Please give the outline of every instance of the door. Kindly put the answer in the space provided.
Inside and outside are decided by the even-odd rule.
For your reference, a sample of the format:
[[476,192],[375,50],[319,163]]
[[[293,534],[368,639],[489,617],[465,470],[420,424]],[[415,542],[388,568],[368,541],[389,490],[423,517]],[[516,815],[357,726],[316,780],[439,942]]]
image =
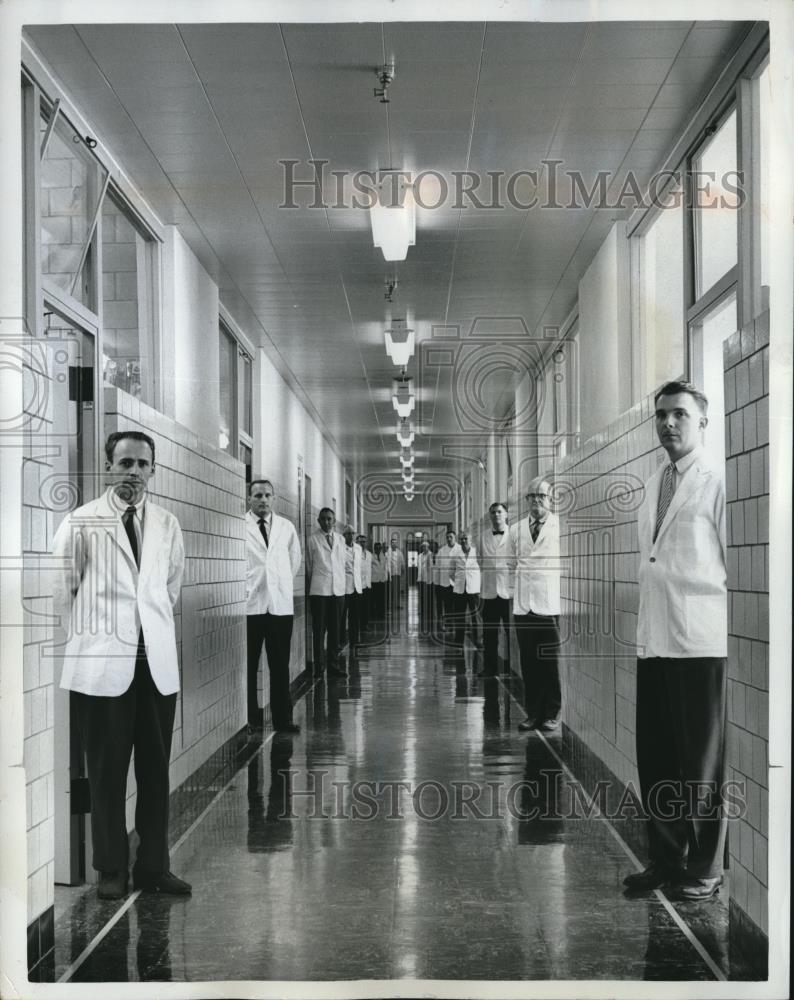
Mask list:
[[[95,406],[96,388],[95,338],[92,332],[73,322],[46,302],[43,339],[47,355],[51,392],[53,485],[49,495],[55,530],[67,512],[93,499],[103,487],[96,477],[101,464],[98,452],[98,424]],[[84,817],[90,806],[87,780],[78,736],[72,695],[58,687],[61,667],[56,648],[54,668],[54,773],[55,883],[72,885],[81,883],[93,869],[85,861],[90,852],[90,831]]]

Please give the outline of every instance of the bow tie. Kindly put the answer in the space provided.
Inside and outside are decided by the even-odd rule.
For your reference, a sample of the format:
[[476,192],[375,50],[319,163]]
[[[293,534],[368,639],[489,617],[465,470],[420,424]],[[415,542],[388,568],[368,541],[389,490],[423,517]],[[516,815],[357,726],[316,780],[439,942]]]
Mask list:
[[495,535],[504,535],[504,530],[493,530],[492,534]]

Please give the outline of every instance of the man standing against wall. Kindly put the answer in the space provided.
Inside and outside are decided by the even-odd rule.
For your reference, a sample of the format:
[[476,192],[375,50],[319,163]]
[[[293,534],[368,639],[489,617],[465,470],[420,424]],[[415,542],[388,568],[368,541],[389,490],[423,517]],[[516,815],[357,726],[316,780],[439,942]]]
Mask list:
[[294,611],[293,600],[293,581],[301,562],[301,552],[296,530],[290,521],[275,514],[273,508],[275,493],[272,483],[265,478],[250,482],[246,517],[247,593],[247,706],[249,727],[260,730],[263,723],[263,710],[258,706],[257,687],[259,664],[263,642],[267,659],[270,679],[270,704],[273,727],[276,732],[299,733],[299,726],[293,723],[289,670]]
[[710,465],[702,450],[702,434],[708,422],[706,396],[687,382],[670,382],[655,395],[655,429],[669,460],[648,481],[638,523],[640,554],[636,728],[637,762],[644,808],[648,816],[649,867],[623,880],[632,891],[645,891],[667,885],[675,899],[700,900],[714,895],[722,881],[726,823],[723,801],[726,699],[727,613],[727,585],[724,487],[721,473]]
[[106,467],[111,483],[105,494],[67,515],[54,536],[54,554],[59,563],[53,586],[54,608],[68,634],[64,648],[61,687],[74,692],[80,738],[86,757],[90,794],[94,868],[99,872],[98,895],[104,899],[120,899],[128,890],[128,838],[126,820],[126,794],[128,770],[133,748],[137,791],[135,826],[140,840],[132,876],[135,889],[178,895],[190,894],[191,886],[171,873],[168,846],[169,766],[176,697],[180,684],[173,610],[179,597],[184,565],[184,550],[181,529],[174,515],[147,499],[147,485],[155,470],[155,445],[151,437],[135,430],[112,433],[105,444]]
[[508,515],[507,504],[496,501],[489,506],[490,530],[483,531],[480,542],[482,607],[484,635],[484,674],[494,677],[498,671],[498,641],[500,624],[504,629],[506,644],[509,650],[509,602],[513,594],[513,579],[515,564],[507,523]]
[[558,659],[560,641],[558,625],[560,610],[560,562],[559,519],[550,510],[550,485],[543,477],[537,477],[530,482],[526,498],[529,503],[529,517],[510,528],[510,543],[516,563],[513,609],[522,672],[526,718],[518,727],[521,732],[539,728],[546,732],[553,732],[560,726],[561,688]]
[[332,509],[324,506],[318,516],[319,529],[310,536],[306,553],[306,566],[313,635],[313,663],[315,672],[322,673],[326,661],[329,676],[345,676],[346,672],[338,667],[338,658],[340,650],[340,632],[345,596],[345,542],[341,535],[334,530],[336,519]]
[[362,553],[361,573],[362,579],[362,591],[360,613],[360,630],[368,630],[372,611],[372,553],[368,547],[368,542],[365,535],[358,535],[357,541]]
[[436,564],[438,576],[438,582],[441,592],[441,622],[443,630],[452,627],[452,617],[454,613],[453,575],[452,558],[457,548],[457,536],[451,529],[446,532],[446,543],[437,551]]
[[382,542],[375,542],[373,547],[372,570],[373,602],[373,614],[379,619],[385,618],[386,610],[386,598],[388,578],[388,568],[386,555],[382,552]]
[[454,645],[463,648],[466,626],[470,618],[472,628],[472,640],[477,648],[482,648],[479,617],[481,574],[476,549],[470,545],[468,533],[464,531],[458,535],[458,544],[452,557],[452,574],[456,624]]
[[405,558],[399,546],[399,539],[397,535],[392,535],[390,541],[390,548],[387,554],[390,580],[391,604],[393,616],[393,627],[399,625],[399,615],[401,600],[401,585],[403,570],[405,566]]
[[361,598],[363,589],[362,582],[362,550],[355,540],[355,528],[351,525],[347,525],[344,532],[345,546],[345,603],[344,608],[345,636],[349,644],[349,651],[352,656],[359,641],[360,612]]

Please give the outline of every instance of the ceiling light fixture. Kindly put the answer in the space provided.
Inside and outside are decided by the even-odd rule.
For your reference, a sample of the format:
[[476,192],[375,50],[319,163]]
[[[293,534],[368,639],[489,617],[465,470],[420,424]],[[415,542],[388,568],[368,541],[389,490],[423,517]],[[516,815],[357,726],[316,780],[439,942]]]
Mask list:
[[403,419],[399,421],[396,435],[398,441],[403,448],[410,448],[414,441],[415,434],[411,425],[407,419]]
[[380,68],[375,70],[375,72],[380,84],[380,88],[374,88],[373,92],[375,97],[380,98],[380,103],[390,103],[388,96],[388,89],[393,81],[395,74],[395,67],[394,63],[387,63]]
[[415,394],[411,384],[412,379],[404,370],[401,375],[396,377],[393,381],[393,385],[392,400],[393,406],[399,417],[404,418],[408,418],[411,414],[415,406]]
[[415,350],[415,331],[408,328],[403,319],[394,319],[392,327],[384,331],[386,351],[394,364],[402,368],[406,367]]
[[374,245],[382,250],[384,259],[388,261],[401,261],[406,259],[408,248],[415,244],[416,228],[416,216],[412,185],[408,178],[407,172],[395,169],[388,169],[377,172],[376,184],[373,203],[369,208]]

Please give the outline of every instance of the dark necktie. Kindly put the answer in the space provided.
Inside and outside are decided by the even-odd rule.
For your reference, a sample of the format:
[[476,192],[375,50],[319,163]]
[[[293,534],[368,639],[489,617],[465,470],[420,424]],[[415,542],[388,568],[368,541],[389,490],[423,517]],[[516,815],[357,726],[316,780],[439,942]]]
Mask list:
[[664,519],[673,497],[673,481],[674,465],[670,462],[666,468],[663,476],[659,494],[655,529],[653,537],[653,541],[655,542]]
[[531,526],[531,535],[534,544],[536,542],[540,531],[541,522],[538,520],[534,520]]
[[330,549],[333,549],[333,535],[329,533],[326,537]]
[[267,527],[263,518],[259,518],[258,523],[260,532],[264,540],[266,547],[267,547],[269,543],[268,540]]
[[134,520],[136,509],[133,505],[126,508],[122,517],[122,521],[132,550],[136,565],[139,569],[140,564],[139,560],[138,543],[135,530]]

